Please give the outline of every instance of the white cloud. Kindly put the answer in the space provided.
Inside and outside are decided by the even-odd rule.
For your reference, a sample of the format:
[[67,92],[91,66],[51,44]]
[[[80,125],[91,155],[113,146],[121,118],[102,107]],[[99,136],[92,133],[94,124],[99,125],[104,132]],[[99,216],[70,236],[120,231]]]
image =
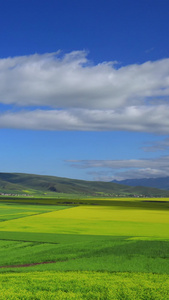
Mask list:
[[133,170],[134,169],[123,171],[125,172],[118,172],[114,175],[112,180],[117,179],[115,180],[133,179],[151,178],[156,178],[169,176],[169,167],[163,170],[159,168],[159,169],[146,168]]
[[162,157],[154,159],[139,159],[119,160],[71,160],[67,162],[73,163],[73,166],[83,168],[108,168],[115,169],[134,168],[147,168],[147,167],[155,169],[160,167],[165,168],[169,168],[169,156],[162,156]]
[[165,59],[157,61],[120,67],[116,62],[105,62],[95,65],[88,61],[86,51],[75,51],[62,56],[59,52],[40,55],[36,54],[34,55],[0,59],[0,104],[13,105],[14,111],[5,111],[0,116],[0,128],[16,128],[41,130],[77,130],[102,131],[121,130],[165,134],[169,134],[169,105],[168,101],[169,91],[169,59]]
[[[95,180],[99,180],[110,181],[115,179],[120,180],[132,178],[152,178],[169,176],[169,156],[162,156],[162,157],[151,159],[141,159],[119,160],[68,160],[67,162],[71,164],[72,167],[83,169],[93,169],[87,174],[93,175]],[[99,171],[94,171],[97,170]]]
[[92,110],[86,109],[52,110],[43,110],[38,109],[31,111],[28,110],[15,112],[5,112],[0,114],[0,128],[13,128],[24,129],[47,130],[67,130],[90,131],[129,131],[146,132],[169,134],[169,106],[162,105],[158,107],[148,107],[144,106],[140,107],[128,107],[123,109],[113,110]]
[[143,150],[148,152],[163,151],[168,150],[169,148],[169,138],[167,138],[161,141],[158,141],[149,143],[149,145],[147,146],[142,147]]
[[50,106],[56,108],[75,108],[98,109],[111,109],[134,105],[143,104],[147,98],[169,96],[169,59],[165,59],[153,62],[150,61],[140,65],[136,64],[117,68],[115,64],[111,62],[104,62],[93,66],[87,59],[85,51],[75,51],[61,57],[58,52],[49,54],[39,55],[37,54],[28,56],[0,59],[0,103],[9,104],[13,104],[23,106],[35,105],[36,106]]

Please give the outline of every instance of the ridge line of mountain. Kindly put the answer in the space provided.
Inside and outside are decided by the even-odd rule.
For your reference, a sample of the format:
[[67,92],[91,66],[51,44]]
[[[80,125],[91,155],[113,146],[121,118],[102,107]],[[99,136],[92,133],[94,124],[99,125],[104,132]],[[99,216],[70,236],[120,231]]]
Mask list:
[[112,181],[113,183],[122,184],[134,187],[139,186],[149,187],[162,189],[165,190],[169,190],[169,176],[165,176],[167,177],[148,178],[143,178],[137,179],[131,178],[133,179],[118,180],[114,180]]
[[121,182],[114,182],[92,181],[88,181],[76,179],[72,179],[63,177],[59,177],[46,175],[40,175],[24,173],[4,173],[0,172],[0,194],[7,193],[22,194],[24,193],[30,195],[38,195],[55,196],[59,194],[59,193],[80,195],[89,196],[105,197],[110,196],[122,196],[157,197],[169,197],[169,191],[165,190],[160,190],[156,188],[145,187],[141,186],[132,186],[121,184]]

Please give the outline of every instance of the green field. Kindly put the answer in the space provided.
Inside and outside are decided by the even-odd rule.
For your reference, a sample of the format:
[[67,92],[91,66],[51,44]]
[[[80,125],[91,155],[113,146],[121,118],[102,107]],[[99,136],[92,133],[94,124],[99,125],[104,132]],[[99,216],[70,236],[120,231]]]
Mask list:
[[169,199],[122,199],[96,200],[81,200],[83,204],[79,205],[46,205],[35,204],[17,203],[2,199],[0,206],[0,279],[1,288],[0,299],[169,299]]

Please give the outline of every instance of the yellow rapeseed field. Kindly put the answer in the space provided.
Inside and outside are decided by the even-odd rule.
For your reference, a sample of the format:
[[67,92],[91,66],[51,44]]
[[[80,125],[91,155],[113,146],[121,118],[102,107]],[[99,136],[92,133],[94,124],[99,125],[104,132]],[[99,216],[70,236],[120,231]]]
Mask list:
[[47,272],[43,272],[25,273],[26,274],[14,273],[0,275],[0,299],[5,300],[9,299],[18,300],[22,299],[27,300],[37,299],[38,300],[56,300],[54,299],[63,300],[77,299],[82,300],[93,300],[100,299],[115,300],[130,299],[139,300],[143,299],[148,300],[165,300],[169,299],[169,280],[167,275],[133,273],[122,272],[118,273],[84,272]]
[[5,231],[33,232],[56,233],[78,234],[101,235],[111,235],[136,236],[169,238],[169,211],[159,210],[132,209],[128,208],[96,206],[80,206],[78,207],[70,208],[63,210],[44,213],[39,215],[29,216],[24,218],[2,222],[0,224],[0,230]]

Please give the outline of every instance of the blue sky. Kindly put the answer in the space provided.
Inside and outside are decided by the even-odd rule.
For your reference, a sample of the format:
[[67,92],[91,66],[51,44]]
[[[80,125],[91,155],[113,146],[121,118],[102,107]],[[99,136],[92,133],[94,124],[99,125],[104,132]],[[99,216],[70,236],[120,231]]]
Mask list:
[[0,2],[0,37],[1,41],[0,54],[0,172],[18,172],[53,175],[72,178],[91,180],[107,180],[133,178],[169,176],[169,44],[168,40],[169,32],[169,0],[146,0],[134,1],[130,0],[106,1],[85,0],[70,1],[9,0]]

